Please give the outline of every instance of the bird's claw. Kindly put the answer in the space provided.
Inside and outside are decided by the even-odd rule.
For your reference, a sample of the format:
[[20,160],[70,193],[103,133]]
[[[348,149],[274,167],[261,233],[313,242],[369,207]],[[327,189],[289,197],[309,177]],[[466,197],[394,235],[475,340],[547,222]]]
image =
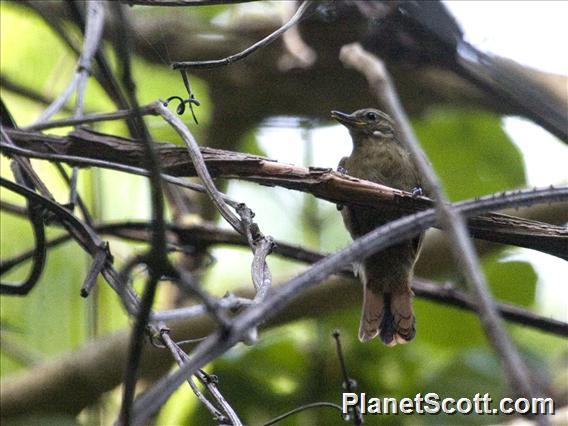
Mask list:
[[413,199],[423,195],[424,193],[424,192],[422,188],[423,187],[417,186],[413,188],[412,189],[411,191]]
[[[338,165],[337,170],[338,173],[342,175],[346,175],[347,173],[347,169],[341,165]],[[336,207],[338,211],[339,211],[343,210],[344,206],[343,204],[337,204]]]

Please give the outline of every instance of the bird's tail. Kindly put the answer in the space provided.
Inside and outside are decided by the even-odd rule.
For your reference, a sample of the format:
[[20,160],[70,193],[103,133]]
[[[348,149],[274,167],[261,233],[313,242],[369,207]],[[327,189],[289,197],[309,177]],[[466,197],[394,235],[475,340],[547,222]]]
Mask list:
[[389,346],[406,343],[414,338],[415,334],[415,319],[412,307],[412,291],[408,288],[401,292],[389,293],[376,292],[365,287],[364,294],[364,300],[359,332],[359,338],[362,342],[366,342],[379,335],[382,342]]

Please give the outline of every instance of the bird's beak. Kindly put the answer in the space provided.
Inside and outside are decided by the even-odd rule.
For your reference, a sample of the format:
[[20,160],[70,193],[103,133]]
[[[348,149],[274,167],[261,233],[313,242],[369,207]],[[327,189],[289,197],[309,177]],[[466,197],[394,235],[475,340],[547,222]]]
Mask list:
[[361,120],[357,118],[352,115],[348,114],[338,111],[332,110],[330,116],[340,123],[349,128],[357,128],[363,126],[365,123]]

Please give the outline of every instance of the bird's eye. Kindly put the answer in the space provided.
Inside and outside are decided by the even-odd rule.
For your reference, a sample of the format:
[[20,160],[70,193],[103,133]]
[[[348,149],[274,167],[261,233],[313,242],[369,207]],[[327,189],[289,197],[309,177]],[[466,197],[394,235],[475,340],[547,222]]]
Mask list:
[[367,119],[371,121],[375,121],[377,118],[377,114],[373,112],[368,112],[366,115]]

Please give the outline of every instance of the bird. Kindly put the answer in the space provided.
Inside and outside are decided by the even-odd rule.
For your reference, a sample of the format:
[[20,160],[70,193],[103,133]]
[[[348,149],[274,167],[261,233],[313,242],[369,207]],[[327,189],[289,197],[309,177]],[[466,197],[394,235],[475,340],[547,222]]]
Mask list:
[[[415,238],[390,247],[368,257],[354,268],[364,287],[362,311],[358,338],[363,342],[367,342],[379,335],[382,342],[388,346],[406,343],[412,340],[416,333],[415,318],[412,305],[413,292],[411,288],[414,266],[420,250],[422,234]],[[331,117],[347,128],[352,138],[353,148],[350,156],[341,158],[338,168],[339,172],[419,195],[423,194],[421,177],[411,155],[400,142],[397,137],[395,123],[391,117],[378,109],[366,108],[349,114],[338,111],[331,111]],[[403,216],[398,210],[349,205],[338,205],[346,227],[353,239],[357,238],[372,231],[378,227]]]

